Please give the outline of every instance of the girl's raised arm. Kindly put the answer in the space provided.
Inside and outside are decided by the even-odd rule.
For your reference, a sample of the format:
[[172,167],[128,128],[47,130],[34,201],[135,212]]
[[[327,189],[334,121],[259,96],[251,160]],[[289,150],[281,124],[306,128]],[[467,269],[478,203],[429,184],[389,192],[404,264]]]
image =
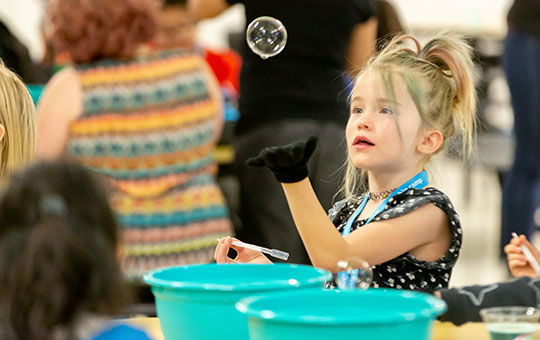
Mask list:
[[[450,231],[448,227],[448,219],[444,212],[432,204],[425,205],[412,212],[390,220],[372,222],[344,237],[337,230],[319,202],[308,178],[307,163],[316,145],[316,138],[309,138],[304,141],[292,143],[283,147],[273,147],[264,149],[259,155],[249,161],[250,165],[268,167],[282,184],[293,218],[313,265],[334,272],[340,271],[336,262],[357,256],[362,258],[372,265],[382,263],[409,251],[418,249],[423,256],[421,246],[430,247],[429,254],[437,253],[442,257],[450,243]],[[435,239],[444,241],[434,243]]]

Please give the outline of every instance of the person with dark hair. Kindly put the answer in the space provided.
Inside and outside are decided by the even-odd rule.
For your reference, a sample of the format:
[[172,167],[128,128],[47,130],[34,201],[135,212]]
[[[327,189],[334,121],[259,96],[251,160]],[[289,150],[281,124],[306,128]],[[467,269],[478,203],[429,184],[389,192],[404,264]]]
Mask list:
[[51,0],[48,11],[55,50],[67,53],[74,66],[65,68],[50,81],[38,106],[38,158],[54,158],[65,155],[86,165],[105,177],[112,187],[112,205],[119,218],[122,230],[121,241],[125,254],[123,268],[128,278],[140,284],[143,273],[160,267],[211,262],[216,238],[231,234],[232,229],[225,200],[215,178],[217,167],[214,152],[223,124],[222,99],[215,77],[201,57],[187,50],[148,51],[147,44],[155,38],[160,4],[152,0]]
[[29,167],[21,173],[14,175],[0,199],[0,292],[0,339],[20,340],[81,339],[149,339],[144,333],[127,325],[111,322],[110,317],[121,311],[130,298],[124,284],[117,258],[119,251],[118,227],[105,190],[100,180],[84,167],[73,162],[62,160],[54,162],[41,162]]

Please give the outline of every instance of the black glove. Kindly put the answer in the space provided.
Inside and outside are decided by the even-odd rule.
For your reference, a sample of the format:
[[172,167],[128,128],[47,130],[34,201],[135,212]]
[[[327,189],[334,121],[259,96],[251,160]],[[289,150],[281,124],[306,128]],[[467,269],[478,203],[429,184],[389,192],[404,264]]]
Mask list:
[[317,137],[311,136],[306,139],[293,142],[287,145],[278,147],[268,147],[263,149],[258,156],[248,159],[246,163],[248,166],[261,167],[266,166],[273,172],[276,179],[281,182],[286,183],[292,183],[300,181],[308,176],[307,162],[315,150],[317,143]]

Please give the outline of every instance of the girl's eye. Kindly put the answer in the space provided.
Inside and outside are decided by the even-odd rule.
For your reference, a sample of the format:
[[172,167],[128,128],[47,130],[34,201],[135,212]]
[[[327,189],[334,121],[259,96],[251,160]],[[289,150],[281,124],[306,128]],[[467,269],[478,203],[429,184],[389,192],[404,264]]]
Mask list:
[[361,108],[356,107],[354,108],[350,111],[354,114],[359,114],[363,113],[363,109]]
[[393,114],[393,111],[390,109],[386,107],[383,107],[380,111],[381,113],[386,114]]

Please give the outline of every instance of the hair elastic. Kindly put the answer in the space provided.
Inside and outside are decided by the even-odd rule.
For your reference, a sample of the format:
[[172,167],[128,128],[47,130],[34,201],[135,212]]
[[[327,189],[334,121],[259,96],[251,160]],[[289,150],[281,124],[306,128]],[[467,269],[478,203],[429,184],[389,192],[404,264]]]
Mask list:
[[68,215],[68,210],[67,205],[64,199],[59,195],[55,193],[50,194],[46,194],[41,197],[39,204],[39,212],[41,216],[48,216],[52,215],[60,217],[64,217]]

